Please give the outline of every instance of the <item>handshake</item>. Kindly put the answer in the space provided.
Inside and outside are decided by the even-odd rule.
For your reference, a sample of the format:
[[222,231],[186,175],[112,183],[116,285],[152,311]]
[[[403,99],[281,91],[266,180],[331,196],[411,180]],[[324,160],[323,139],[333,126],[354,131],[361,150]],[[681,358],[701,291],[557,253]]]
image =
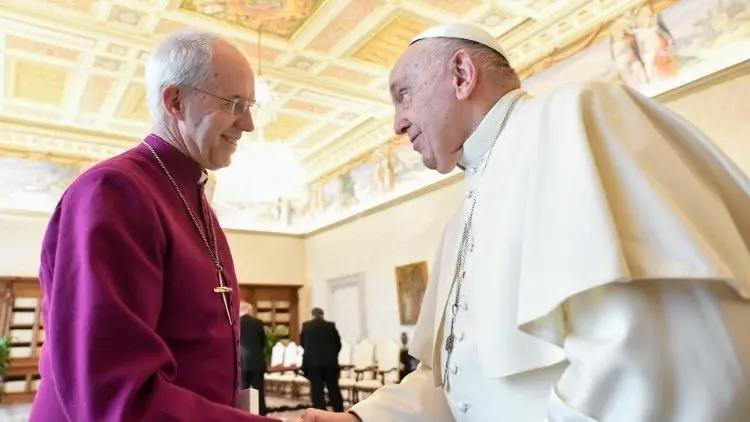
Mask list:
[[298,418],[297,418],[295,422],[360,422],[359,418],[349,413],[337,413],[314,409],[308,409]]

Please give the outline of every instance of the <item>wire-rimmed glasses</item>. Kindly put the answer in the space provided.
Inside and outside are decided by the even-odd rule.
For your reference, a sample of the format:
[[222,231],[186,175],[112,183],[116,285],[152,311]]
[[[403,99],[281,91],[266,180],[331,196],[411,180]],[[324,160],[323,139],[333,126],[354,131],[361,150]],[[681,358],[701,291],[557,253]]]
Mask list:
[[191,88],[204,94],[212,96],[223,101],[227,102],[230,107],[230,111],[235,115],[241,115],[246,111],[250,111],[257,110],[260,105],[257,101],[252,101],[244,98],[238,97],[231,99],[225,98],[212,93],[197,88],[191,87]]

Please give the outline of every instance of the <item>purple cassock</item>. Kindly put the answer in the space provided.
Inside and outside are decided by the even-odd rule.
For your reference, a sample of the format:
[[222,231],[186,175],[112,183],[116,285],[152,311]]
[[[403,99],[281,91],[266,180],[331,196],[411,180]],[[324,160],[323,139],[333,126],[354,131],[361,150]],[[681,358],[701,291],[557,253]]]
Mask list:
[[63,195],[48,225],[42,248],[40,282],[43,289],[43,319],[46,337],[40,360],[41,383],[31,410],[31,422],[151,422],[194,421],[248,422],[273,420],[234,408],[239,386],[239,318],[237,281],[227,241],[204,197],[205,174],[194,161],[154,135],[146,137],[180,189],[213,249],[209,214],[215,223],[219,258],[227,286],[231,288],[229,310],[235,325],[230,326],[222,295],[213,291],[219,284],[216,265],[177,192],[150,150],[144,144],[94,166],[78,178]]

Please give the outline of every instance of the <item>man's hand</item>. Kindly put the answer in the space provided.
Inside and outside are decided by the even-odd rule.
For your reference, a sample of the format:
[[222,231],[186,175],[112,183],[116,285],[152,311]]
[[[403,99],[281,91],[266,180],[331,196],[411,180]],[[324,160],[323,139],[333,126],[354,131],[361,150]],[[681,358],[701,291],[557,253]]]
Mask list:
[[353,415],[348,413],[337,413],[314,409],[307,409],[297,420],[296,422],[359,422],[357,418]]

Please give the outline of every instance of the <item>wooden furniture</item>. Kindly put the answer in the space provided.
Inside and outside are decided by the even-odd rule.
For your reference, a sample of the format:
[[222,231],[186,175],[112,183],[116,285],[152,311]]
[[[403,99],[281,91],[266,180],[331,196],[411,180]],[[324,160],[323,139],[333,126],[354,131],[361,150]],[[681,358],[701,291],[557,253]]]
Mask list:
[[36,278],[8,277],[1,277],[0,282],[0,334],[11,336],[11,362],[6,372],[6,376],[3,385],[4,393],[3,404],[32,402],[40,379],[38,367],[39,356],[44,340],[44,333],[41,312],[41,303],[42,291]]
[[253,305],[257,318],[261,320],[265,326],[275,328],[280,340],[299,341],[299,325],[298,291],[301,286],[257,285],[241,284],[242,299]]

